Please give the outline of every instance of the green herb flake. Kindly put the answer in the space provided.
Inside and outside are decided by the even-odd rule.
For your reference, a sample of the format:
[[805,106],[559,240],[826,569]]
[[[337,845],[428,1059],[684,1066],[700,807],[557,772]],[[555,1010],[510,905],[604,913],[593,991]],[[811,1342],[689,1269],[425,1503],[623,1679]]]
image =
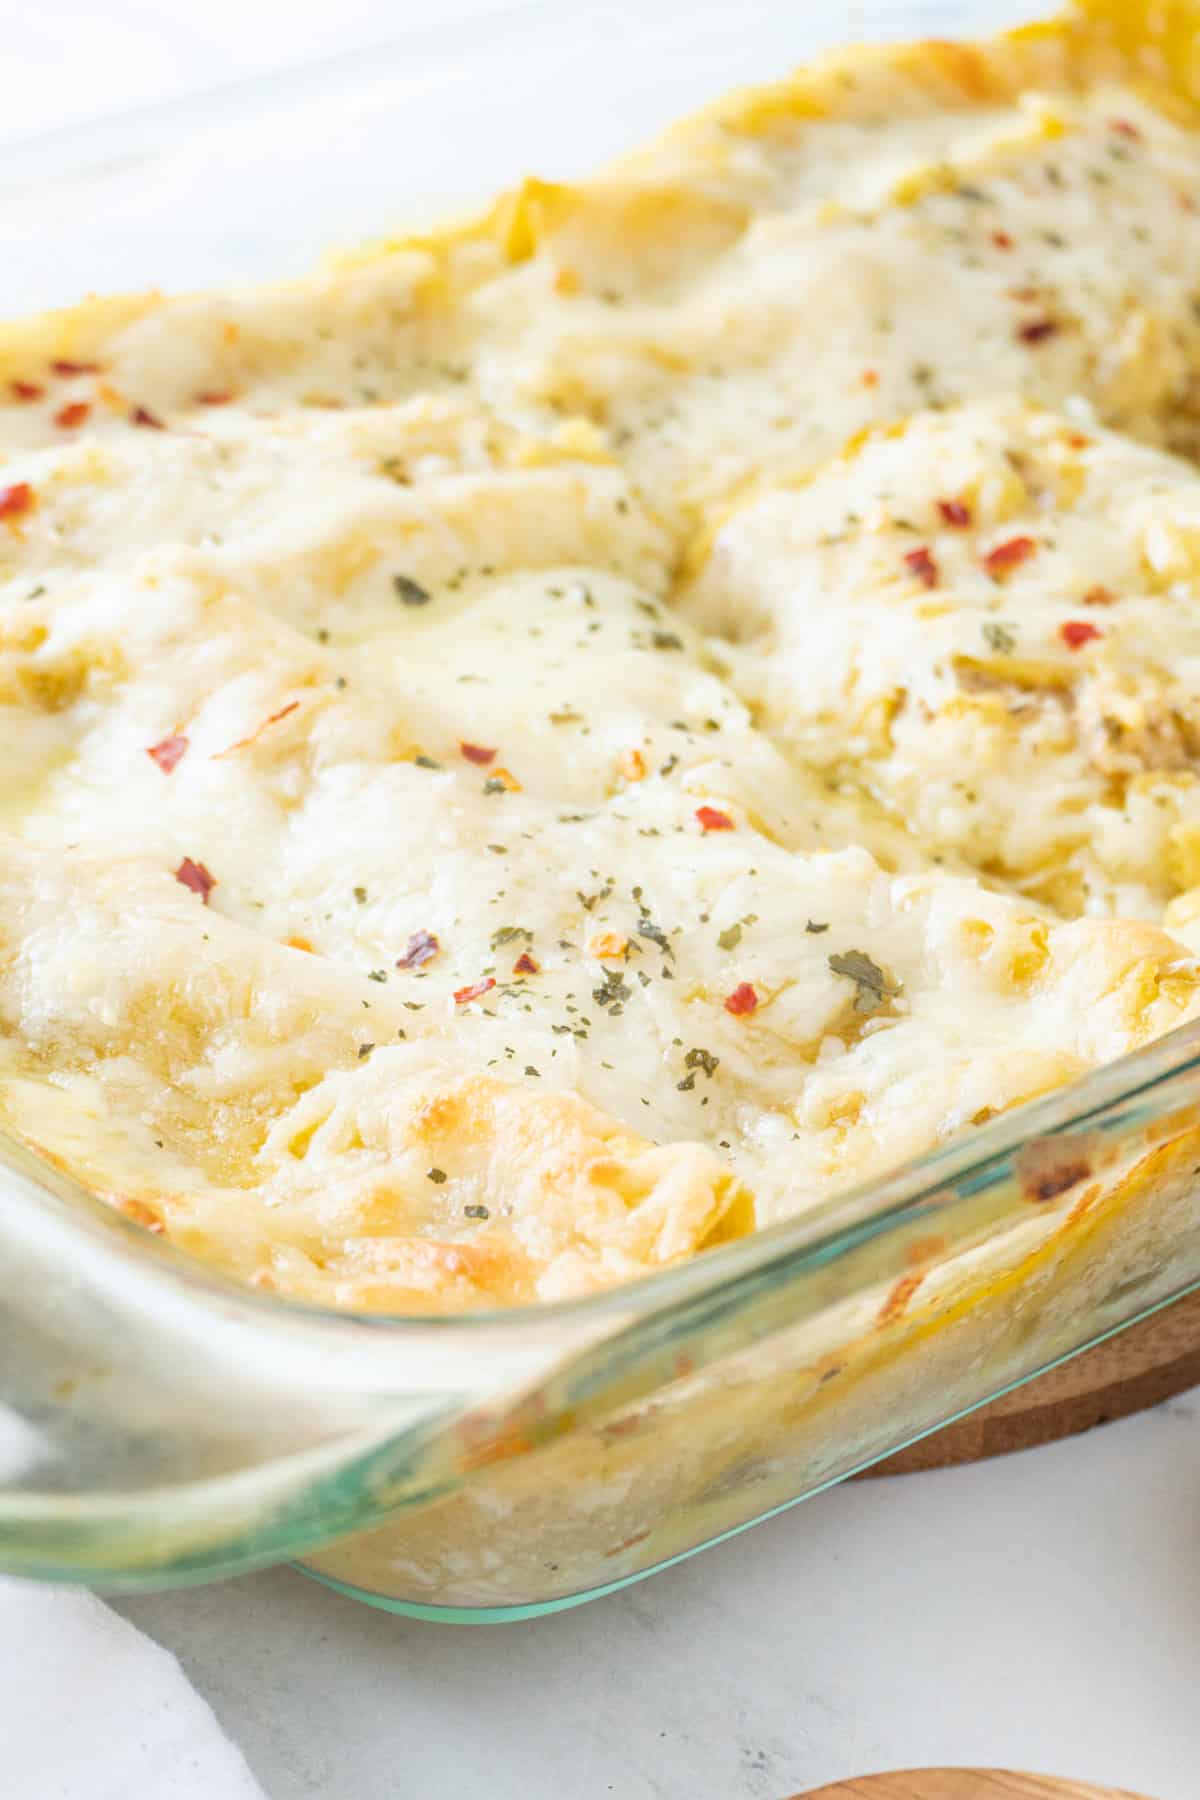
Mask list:
[[818,922],[810,919],[806,922],[805,929],[806,933],[815,935],[825,933],[829,928],[829,922]]
[[999,621],[986,621],[982,627],[982,634],[986,643],[990,649],[998,654],[1009,654],[1016,648],[1016,635],[1012,628]]
[[831,954],[828,958],[829,967],[835,974],[844,975],[856,984],[854,1011],[865,1014],[874,1013],[888,999],[897,996],[901,991],[900,986],[892,984],[877,963],[863,951],[853,949],[846,952]]
[[498,928],[492,933],[489,941],[491,950],[495,951],[519,940],[532,944],[533,940],[533,933],[525,928],[511,925]]
[[648,915],[643,914],[636,928],[637,935],[641,936],[656,944],[667,957],[674,957],[674,950],[664,929],[653,921]]
[[421,584],[405,574],[393,574],[392,579],[393,590],[401,603],[407,606],[423,606],[430,603],[431,595]]
[[611,1016],[616,1017],[623,1011],[623,1004],[630,996],[632,991],[618,970],[606,970],[601,984],[592,990],[592,997],[596,1004],[604,1008],[610,1009]]
[[485,1205],[477,1204],[469,1204],[464,1207],[464,1215],[469,1218],[483,1220],[490,1218],[490,1209]]
[[432,1167],[427,1172],[427,1178],[436,1185],[441,1185],[448,1179],[445,1171],[437,1167]]

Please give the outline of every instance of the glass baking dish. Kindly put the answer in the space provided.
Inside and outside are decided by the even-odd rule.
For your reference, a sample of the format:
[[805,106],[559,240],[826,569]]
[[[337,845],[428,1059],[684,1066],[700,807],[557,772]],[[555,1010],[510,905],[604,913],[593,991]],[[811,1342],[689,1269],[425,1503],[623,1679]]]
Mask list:
[[[634,1580],[854,1472],[1200,1285],[1200,1027],[1189,1027],[876,1182],[659,1276],[581,1301],[439,1319],[336,1315],[236,1287],[155,1240],[15,1144],[0,1145],[0,1567],[118,1589],[171,1585],[292,1558],[341,1590],[392,1609],[434,1619],[501,1620],[557,1609]],[[605,5],[589,1],[506,11],[291,73],[8,145],[0,229],[10,313],[68,301],[88,289],[206,285],[303,271],[319,252],[474,202],[530,169],[569,178],[736,82],[770,78],[835,39],[975,32],[1017,20],[1028,7],[860,4],[831,17],[774,3]]]

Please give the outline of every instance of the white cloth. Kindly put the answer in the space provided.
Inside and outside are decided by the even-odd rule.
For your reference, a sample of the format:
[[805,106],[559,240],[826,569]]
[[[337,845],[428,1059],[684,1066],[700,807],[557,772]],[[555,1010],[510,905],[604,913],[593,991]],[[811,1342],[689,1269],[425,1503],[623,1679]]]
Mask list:
[[0,1782],[5,1800],[265,1800],[240,1751],[226,1738],[210,1708],[189,1684],[175,1658],[86,1592],[0,1578]]

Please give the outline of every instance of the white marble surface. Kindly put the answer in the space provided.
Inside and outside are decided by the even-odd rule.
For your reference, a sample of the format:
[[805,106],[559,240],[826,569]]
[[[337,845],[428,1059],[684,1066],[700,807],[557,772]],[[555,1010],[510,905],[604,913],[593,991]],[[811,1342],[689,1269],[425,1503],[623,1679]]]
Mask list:
[[[851,1773],[940,1762],[1011,1764],[1093,1779],[1170,1800],[1195,1800],[1200,1783],[1200,1395],[1074,1442],[976,1468],[839,1489],[651,1581],[581,1610],[530,1624],[475,1629],[428,1626],[369,1612],[283,1570],[195,1591],[118,1601],[117,1611],[178,1659],[272,1800],[385,1800],[487,1794],[490,1800],[771,1800]],[[165,152],[152,124],[100,136],[112,166],[81,181],[77,120],[383,39],[410,22],[486,9],[489,0],[418,0],[384,9],[374,0],[208,0],[204,8],[56,0],[5,25],[6,109],[0,124],[0,266],[5,310],[68,298],[85,287],[250,276],[301,268],[322,243],[388,227],[420,191],[459,197],[532,161],[566,173],[724,81],[768,72],[810,38],[861,28],[872,8],[853,0],[839,12],[755,0],[690,61],[650,53],[622,71],[619,106],[577,103],[581,79],[603,89],[603,62],[623,46],[541,44],[540,59],[517,55],[478,107],[453,56],[442,84],[418,83],[406,106],[335,90],[302,117],[274,102]],[[69,1639],[60,1596],[22,1595],[21,1636],[40,1650],[0,1699],[3,1800],[162,1800],[168,1789],[140,1701],[153,1669],[192,1730],[209,1724],[161,1658],[140,1661],[108,1723],[121,1784],[108,1786],[83,1759],[56,1760],[56,1723],[84,1675],[54,1661]],[[206,1800],[234,1800],[245,1776],[231,1751],[226,1774],[206,1776]],[[60,131],[41,165],[17,140],[51,125]],[[43,1731],[47,1758],[12,1759]],[[136,1637],[107,1637],[112,1657],[131,1655]]]
[[1200,1392],[1076,1440],[970,1468],[843,1486],[647,1582],[574,1611],[529,1623],[487,1627],[435,1626],[373,1612],[282,1569],[194,1592],[120,1601],[119,1610],[179,1658],[273,1800],[402,1800],[483,1795],[498,1800],[773,1800],[854,1773],[945,1763],[1019,1766],[1128,1788],[1164,1800],[1196,1800],[1200,1777]]

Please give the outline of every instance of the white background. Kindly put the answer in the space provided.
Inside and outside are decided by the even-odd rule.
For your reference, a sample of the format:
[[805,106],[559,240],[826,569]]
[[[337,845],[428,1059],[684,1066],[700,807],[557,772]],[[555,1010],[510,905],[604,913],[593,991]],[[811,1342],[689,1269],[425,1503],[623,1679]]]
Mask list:
[[[489,1800],[769,1800],[859,1772],[945,1762],[1020,1766],[1136,1789],[1162,1800],[1196,1800],[1200,1787],[1200,1395],[1073,1442],[971,1469],[850,1486],[822,1497],[656,1579],[583,1609],[531,1624],[475,1629],[418,1624],[359,1608],[285,1570],[193,1591],[117,1601],[115,1613],[82,1598],[0,1582],[0,1792],[9,1800],[242,1800],[259,1786],[273,1800],[382,1800],[486,1794]],[[201,7],[135,0],[16,7],[0,3],[6,98],[0,118],[0,175],[22,168],[20,140],[34,132],[385,40],[412,22],[486,10],[486,0],[383,6],[376,0],[206,0]],[[22,267],[8,248],[9,310],[23,299]],[[229,255],[253,270],[254,246],[240,240]],[[804,11],[779,0],[784,28]]]
[[385,42],[406,30],[503,9],[512,0],[396,0],[391,6],[376,0],[209,0],[195,6],[176,0],[62,0],[42,6],[30,0],[2,0],[0,19],[3,23],[4,102],[0,122],[0,142],[152,102],[168,99]]

